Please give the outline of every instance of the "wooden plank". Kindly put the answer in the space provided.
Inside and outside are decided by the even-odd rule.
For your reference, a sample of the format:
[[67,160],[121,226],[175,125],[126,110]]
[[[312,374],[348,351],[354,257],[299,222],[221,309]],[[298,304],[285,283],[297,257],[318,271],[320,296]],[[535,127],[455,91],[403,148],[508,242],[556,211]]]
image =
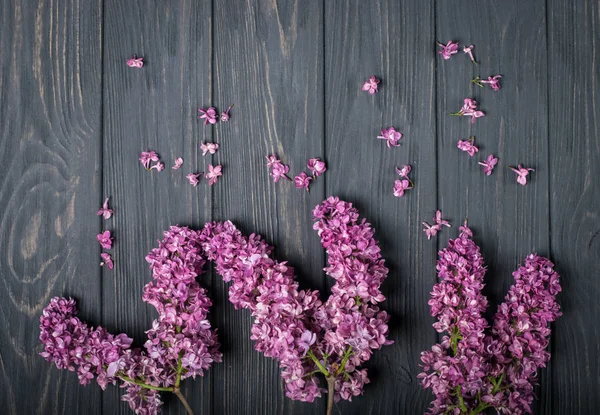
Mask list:
[[[549,255],[548,182],[550,168],[548,164],[547,69],[545,4],[543,0],[525,2],[512,0],[499,4],[489,3],[476,7],[468,7],[459,0],[437,1],[437,40],[446,43],[450,38],[461,43],[460,52],[447,61],[437,58],[438,153],[439,207],[455,226],[439,238],[440,247],[444,247],[449,235],[455,236],[460,223],[467,217],[488,267],[484,292],[490,302],[487,315],[491,318],[514,281],[512,273],[529,252]],[[451,117],[449,113],[458,111],[465,97],[475,98],[486,115],[472,124],[468,118]],[[477,76],[485,76],[502,74],[502,90],[495,92],[489,87],[481,88],[469,82]],[[516,183],[514,174],[507,166],[520,164],[537,169],[529,177],[529,183],[524,187]],[[538,413],[549,413],[549,372],[541,371],[542,384]],[[457,141],[474,135],[479,151],[473,158],[457,148]],[[491,176],[486,176],[478,162],[492,153],[500,160]],[[479,64],[475,66],[462,51],[462,45],[475,44],[474,55]]]
[[[324,199],[324,185],[329,173],[312,184],[310,194],[294,188],[293,184],[284,180],[274,184],[268,174],[265,156],[276,152],[290,168],[290,176],[306,169],[306,161],[312,157],[324,157],[323,124],[323,58],[322,7],[319,2],[283,1],[239,2],[229,0],[215,2],[215,105],[222,109],[233,103],[231,122],[214,127],[215,138],[221,147],[212,160],[224,166],[224,177],[214,188],[215,202],[214,216],[219,220],[232,219],[245,233],[258,232],[276,246],[275,255],[279,260],[287,260],[295,267],[302,288],[324,288],[324,254],[316,234],[312,229],[312,208]],[[251,317],[248,312],[235,311],[227,299],[227,288],[217,275],[213,294],[219,309],[218,324],[224,345],[224,363],[215,372],[214,397],[214,413],[249,414],[280,413],[324,413],[325,400],[310,404],[293,401],[286,397],[277,363],[255,351],[250,336]]]
[[99,250],[95,237],[101,223],[96,215],[101,196],[98,172],[101,146],[101,56],[101,1],[69,2],[0,2],[0,59],[3,69],[0,79],[0,211],[0,276],[2,295],[0,314],[3,328],[0,332],[0,407],[3,413],[52,414],[101,413],[100,389],[96,384],[84,389],[73,372],[58,370],[40,357],[39,320],[42,310],[53,296],[71,296],[77,298],[82,318],[98,325],[101,316]]
[[600,251],[600,194],[598,190],[600,138],[600,104],[598,100],[600,69],[597,56],[600,45],[600,3],[592,1],[578,1],[570,3],[548,0],[549,87],[550,177],[551,203],[550,207],[552,256],[562,277],[563,292],[559,298],[564,314],[555,324],[552,345],[553,358],[551,362],[552,384],[548,386],[552,393],[551,406],[553,414],[582,414],[597,413],[600,406],[598,383],[600,376],[600,330],[594,318],[600,311],[597,298],[600,291],[600,263],[597,256]]
[[[328,2],[325,11],[326,148],[331,171],[327,179],[327,192],[353,202],[375,227],[390,274],[383,288],[387,300],[381,305],[392,314],[391,327],[394,344],[376,352],[366,366],[369,370],[371,382],[365,389],[364,396],[336,404],[335,413],[423,413],[429,403],[429,394],[422,390],[416,379],[420,352],[431,347],[436,338],[427,304],[429,293],[435,281],[436,242],[426,241],[420,222],[432,215],[436,209],[435,94],[435,59],[430,52],[434,34],[434,1],[381,1],[377,5],[356,0],[347,2]],[[393,185],[397,177],[394,167],[411,163],[416,187],[401,198],[393,197]],[[382,129],[393,125],[404,134],[401,147],[388,149],[382,141],[376,139]],[[379,92],[373,96],[361,91],[362,84],[372,73],[382,79]]]
[[[105,1],[104,36],[104,184],[105,194],[110,195],[116,213],[109,227],[115,233],[114,259],[116,268],[103,274],[103,319],[107,327],[133,335],[136,343],[142,345],[146,338],[145,333],[156,316],[155,310],[141,301],[142,288],[152,278],[144,257],[170,225],[178,224],[199,227],[210,218],[211,206],[209,188],[203,184],[193,189],[185,178],[186,174],[201,169],[202,161],[199,144],[210,131],[197,120],[197,108],[211,102],[211,3],[188,1],[178,2],[127,2]],[[182,385],[191,407],[198,413],[211,413],[211,370],[202,378],[185,381]],[[144,171],[138,160],[139,152],[151,149],[157,151],[167,166],[162,173]],[[130,413],[127,403],[120,402],[121,391],[112,387],[104,396],[104,413]],[[183,406],[173,397],[165,395],[164,413],[185,413]],[[124,62],[134,54],[145,57],[146,65],[141,69],[128,68]],[[179,170],[171,170],[175,157],[184,157],[184,166]],[[211,283],[206,277],[202,283],[206,288]]]

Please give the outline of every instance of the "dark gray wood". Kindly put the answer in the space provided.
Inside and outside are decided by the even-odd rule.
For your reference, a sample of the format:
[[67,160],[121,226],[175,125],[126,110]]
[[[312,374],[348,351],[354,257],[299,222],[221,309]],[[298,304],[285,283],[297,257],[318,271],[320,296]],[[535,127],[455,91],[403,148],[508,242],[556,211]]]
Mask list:
[[[107,1],[104,5],[104,157],[103,170],[104,195],[111,196],[115,212],[115,218],[107,223],[115,235],[114,256],[115,270],[103,270],[103,319],[107,328],[117,332],[126,331],[141,346],[146,339],[145,332],[157,315],[155,309],[141,301],[142,288],[152,278],[144,257],[162,238],[163,231],[173,224],[199,226],[210,218],[211,207],[209,188],[203,183],[194,189],[185,178],[186,174],[203,168],[199,145],[208,130],[197,119],[197,108],[211,102],[211,51],[212,39],[210,3],[193,1],[167,2],[144,1],[136,2]],[[209,413],[212,405],[211,383],[212,375],[210,371],[204,377],[185,381],[182,385],[190,405],[199,413]],[[103,396],[104,413],[130,413],[128,405],[120,400],[121,390],[111,387]],[[145,171],[138,160],[140,152],[151,149],[156,150],[167,167],[161,173]],[[175,397],[164,394],[166,401],[164,413],[185,413],[184,408]],[[128,68],[125,63],[133,53],[144,57],[146,63],[142,69]],[[171,170],[175,157],[184,157],[184,166],[179,170]],[[203,277],[202,284],[209,287],[209,278]]]
[[[245,233],[258,232],[276,246],[275,255],[295,267],[302,287],[320,289],[325,299],[331,284],[322,271],[326,259],[311,221],[313,207],[330,194],[352,201],[375,227],[390,273],[384,289],[395,344],[377,352],[368,364],[371,381],[362,397],[336,404],[334,414],[422,414],[433,396],[418,385],[419,354],[437,341],[427,303],[435,278],[435,256],[467,217],[489,267],[486,290],[492,315],[513,281],[511,273],[530,251],[551,256],[561,274],[564,290],[559,299],[565,313],[554,326],[549,367],[541,372],[535,414],[594,414],[600,410],[600,335],[593,316],[598,313],[600,225],[598,213],[598,92],[599,2],[546,0],[465,3],[457,0],[385,0],[380,2],[234,1],[127,2],[74,0],[66,3],[0,1],[0,211],[0,278],[3,295],[0,304],[0,412],[10,414],[131,414],[116,387],[80,386],[74,373],[54,369],[40,357],[38,319],[42,309],[54,295],[74,296],[79,301],[81,318],[115,332],[128,332],[140,347],[156,311],[141,301],[142,287],[152,278],[144,257],[171,223],[199,227],[209,220],[233,220]],[[184,381],[184,392],[197,414],[323,414],[325,399],[309,405],[287,399],[276,362],[255,351],[250,336],[251,317],[247,311],[235,311],[228,301],[227,285],[214,273],[201,278],[215,302],[211,319],[223,342],[224,363],[214,365],[202,379]],[[309,157],[324,157],[330,170],[305,193],[287,182],[272,183],[264,156],[277,152],[295,175],[305,169]],[[105,228],[115,232],[114,271],[100,269],[96,234]],[[206,170],[209,163],[224,165],[224,177],[211,189],[205,181],[193,189],[184,178],[188,172]],[[400,199],[393,198],[394,167],[410,162],[416,187]],[[475,44],[476,66],[462,52],[445,62],[438,56],[435,41]],[[196,118],[198,107],[216,106],[223,111],[232,103],[231,122],[206,127]],[[474,123],[447,115],[459,108],[464,97],[476,97],[487,116]],[[438,207],[453,224],[434,240],[427,241],[420,222],[430,221]],[[162,173],[144,171],[138,161],[140,151],[155,149],[167,166]],[[400,148],[388,149],[375,136],[391,124],[405,134]],[[469,84],[472,77],[503,74],[503,90],[496,92]],[[519,186],[508,166],[521,163],[536,169],[526,187]],[[481,151],[473,158],[455,148],[457,141],[474,134]],[[492,176],[486,177],[477,163],[492,152],[501,159]],[[379,93],[372,97],[359,89],[371,73],[383,79]],[[116,214],[110,221],[99,219],[95,213],[107,195]],[[199,144],[211,140],[221,144],[217,155],[202,157]],[[134,53],[145,57],[146,65],[142,70],[128,68],[124,61]],[[163,413],[185,413],[177,400],[167,396]],[[170,170],[175,156],[186,159],[181,171]]]
[[81,387],[75,374],[58,370],[40,358],[39,315],[53,296],[71,296],[77,299],[82,318],[98,325],[101,317],[99,250],[94,238],[100,226],[96,213],[100,199],[101,87],[101,1],[50,3],[44,1],[27,3],[3,1],[0,5],[0,60],[2,67],[0,78],[0,288],[0,320],[0,412],[11,414],[46,414],[101,413],[100,390],[97,386]]
[[[324,288],[324,254],[317,235],[312,229],[312,208],[324,199],[324,189],[329,173],[314,183],[309,194],[285,180],[273,184],[264,157],[275,152],[290,166],[290,178],[304,170],[310,157],[324,157],[323,114],[323,11],[319,2],[285,1],[238,2],[233,0],[214,2],[215,49],[214,60],[216,80],[214,104],[222,110],[235,103],[230,122],[214,127],[216,141],[221,145],[220,150],[212,159],[223,165],[224,177],[214,188],[214,218],[220,220],[231,219],[246,233],[257,232],[276,246],[275,255],[279,260],[287,260],[295,268],[302,288],[320,289]],[[222,335],[225,364],[215,368],[214,413],[248,414],[297,413],[322,413],[326,409],[324,400],[311,404],[292,401],[286,397],[277,362],[255,351],[250,337],[251,317],[247,311],[236,311],[228,301],[227,288],[216,275],[214,298],[219,308],[218,323]]]
[[[434,33],[434,2],[418,0],[400,3],[392,0],[380,2],[376,5],[359,1],[327,3],[325,22],[325,44],[326,148],[331,170],[327,178],[327,193],[337,195],[355,203],[363,215],[375,227],[390,274],[384,286],[384,293],[388,299],[381,305],[391,313],[392,338],[395,344],[375,353],[368,365],[371,380],[362,397],[336,404],[335,413],[422,413],[430,401],[428,394],[422,390],[415,378],[419,371],[419,353],[432,345],[436,338],[429,315],[427,302],[431,288],[435,281],[435,241],[427,241],[421,230],[421,221],[431,215],[436,209],[435,94],[435,60],[430,52]],[[394,181],[398,178],[393,168],[410,163],[414,169],[411,175],[417,186],[400,199],[393,196]],[[393,125],[404,134],[401,147],[389,149],[377,137],[382,129]],[[379,93],[372,96],[361,91],[362,84],[372,74],[382,79]]]
[[549,162],[551,201],[550,205],[552,257],[562,278],[563,291],[560,300],[564,315],[556,322],[552,345],[553,356],[550,366],[553,381],[547,386],[552,394],[552,414],[582,414],[597,413],[600,407],[600,331],[596,320],[599,313],[600,273],[600,192],[598,187],[600,142],[600,105],[598,98],[600,72],[597,53],[600,46],[600,4],[596,1],[577,1],[569,4],[553,0],[548,0],[548,62],[550,155]]
[[[545,0],[523,2],[517,0],[470,7],[461,1],[437,1],[436,38],[445,44],[450,38],[461,43],[460,52],[447,61],[437,57],[438,153],[439,207],[454,226],[448,231],[444,231],[439,239],[440,248],[445,247],[448,237],[457,235],[459,226],[466,217],[479,245],[488,268],[484,293],[489,299],[488,316],[492,318],[514,280],[511,274],[530,252],[549,256],[548,137]],[[470,118],[454,117],[448,114],[459,110],[465,97],[475,98],[486,115],[471,125]],[[539,391],[538,414],[552,413],[550,391],[546,386],[550,380],[549,371],[542,371],[542,387]],[[471,78],[502,74],[502,90],[495,92],[489,87],[481,88],[471,83]],[[529,177],[529,183],[524,187],[515,182],[515,174],[507,166],[520,164],[537,169]],[[457,148],[457,140],[474,136],[479,152],[472,158]],[[500,160],[491,176],[486,176],[478,163],[492,153]],[[462,45],[475,44],[474,55],[479,64],[475,66],[462,51]]]

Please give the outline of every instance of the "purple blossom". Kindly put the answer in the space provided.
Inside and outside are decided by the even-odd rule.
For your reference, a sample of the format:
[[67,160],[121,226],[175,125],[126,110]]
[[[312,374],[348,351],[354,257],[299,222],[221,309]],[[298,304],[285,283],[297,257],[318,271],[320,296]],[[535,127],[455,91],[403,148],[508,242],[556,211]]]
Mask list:
[[101,253],[100,255],[102,260],[100,264],[100,266],[105,266],[110,270],[112,270],[114,266],[113,259],[112,261],[112,256],[108,253]]
[[160,162],[159,162],[152,166],[151,166],[149,170],[155,169],[159,172],[163,171],[165,167],[164,163]]
[[468,47],[466,46],[463,47],[463,53],[468,54],[469,57],[471,61],[475,64],[477,64],[477,63],[473,55],[473,53],[472,51],[474,47],[474,45],[469,45]]
[[429,240],[438,233],[441,229],[441,225],[438,224],[430,225],[426,222],[422,222],[422,223],[424,227],[423,231],[424,231],[426,235],[428,240]]
[[148,170],[150,169],[150,163],[159,161],[159,157],[157,153],[155,151],[151,150],[147,152],[142,152],[139,159],[144,168]]
[[311,171],[312,173],[315,178],[321,175],[327,170],[325,162],[320,160],[320,158],[312,158],[308,160],[307,166]]
[[472,157],[473,156],[478,152],[478,148],[474,145],[474,141],[475,137],[470,137],[470,139],[468,140],[459,140],[457,144],[457,147],[461,150],[468,153],[468,155]]
[[484,166],[484,172],[487,176],[491,175],[494,168],[498,161],[498,158],[495,158],[493,154],[490,154],[484,162],[479,162],[477,163],[483,166]]
[[518,183],[524,186],[527,184],[527,177],[530,171],[534,171],[534,169],[532,168],[526,168],[519,164],[515,169],[515,167],[511,167],[509,168],[517,174],[517,178],[516,179]]
[[112,241],[111,232],[107,230],[97,235],[97,240],[100,244],[103,249],[111,249],[112,247]]
[[209,107],[208,109],[200,108],[198,110],[199,114],[198,118],[203,119],[205,120],[204,125],[212,124],[212,125],[216,124],[219,116],[214,107]]
[[157,388],[163,391],[178,393],[180,380],[203,374],[213,362],[221,362],[221,356],[216,334],[206,318],[211,302],[196,280],[205,263],[198,233],[185,228],[171,227],[157,248],[153,249],[146,258],[152,270],[153,280],[144,287],[143,300],[156,308],[159,314],[148,331],[148,339],[143,350],[131,347],[132,339],[124,334],[113,335],[101,327],[92,328],[78,318],[74,299],[53,298],[40,316],[40,339],[44,347],[41,356],[61,369],[77,372],[80,384],[86,385],[95,379],[103,390],[110,384],[118,384],[126,390],[123,398],[137,414],[156,414],[163,404],[158,391],[149,388]]
[[369,80],[364,83],[362,87],[362,91],[365,91],[372,95],[378,92],[378,84],[380,83],[380,79],[379,79],[373,75],[369,77]]
[[399,176],[404,178],[408,178],[408,175],[411,171],[411,166],[409,165],[403,165],[401,169],[395,168],[396,172]]
[[309,190],[309,186],[312,179],[312,177],[308,176],[305,172],[301,172],[299,175],[295,176],[294,180],[295,188],[300,189],[305,188],[308,192]]
[[402,133],[396,131],[394,127],[389,127],[389,128],[381,130],[381,136],[377,136],[378,139],[386,140],[388,148],[395,147],[399,146],[399,141],[402,137]]
[[208,153],[212,154],[211,155],[216,153],[219,148],[219,144],[217,143],[202,143],[200,147],[202,151],[202,155],[204,156]]
[[106,198],[104,202],[102,207],[97,213],[98,216],[102,216],[105,220],[110,218],[113,214],[113,210],[109,208],[108,204],[109,198]]
[[186,176],[187,179],[192,186],[195,187],[198,185],[200,178],[203,173],[204,172],[202,172],[195,174],[196,173],[191,173]]
[[126,63],[127,65],[128,66],[132,68],[142,68],[144,64],[143,59],[142,57],[137,57],[135,54],[132,58],[128,59]]
[[497,75],[493,76],[488,76],[487,80],[481,80],[480,82],[483,84],[489,84],[491,88],[495,91],[497,91],[502,88],[501,87],[500,80],[502,77],[501,75]]
[[213,166],[209,164],[208,168],[208,172],[206,173],[205,177],[209,179],[209,186],[211,186],[217,182],[218,178],[222,176],[222,166],[220,165]]
[[451,227],[451,226],[447,220],[442,219],[442,214],[441,210],[437,210],[434,218],[435,224],[439,225],[441,230],[441,226]]
[[233,104],[229,106],[225,112],[221,113],[220,119],[221,117],[221,122],[225,122],[229,121],[230,117],[229,113],[231,109],[233,106]]
[[409,190],[413,188],[413,187],[409,179],[405,179],[401,180],[396,180],[394,183],[393,193],[395,197],[402,197],[407,189],[408,190]]
[[172,167],[172,169],[180,169],[184,162],[183,158],[180,157],[175,159],[175,163]]
[[437,52],[442,55],[443,59],[446,60],[450,59],[452,55],[458,53],[458,48],[459,44],[454,42],[450,39],[446,45],[445,45],[439,42],[437,42],[439,47],[442,48]]
[[493,76],[488,76],[487,80],[481,79],[479,76],[473,79],[472,80],[471,82],[483,88],[485,84],[489,84],[491,88],[495,91],[497,91],[502,88],[501,87],[500,80],[502,77],[501,75],[497,75]]
[[287,179],[291,181],[292,180],[287,174],[289,171],[289,166],[282,163],[280,159],[275,155],[266,156],[268,161],[267,166],[270,170],[270,174],[276,184],[282,177]]
[[[256,350],[279,361],[287,395],[291,399],[312,402],[324,392],[318,377],[325,376],[330,392],[338,399],[349,399],[360,394],[367,379],[366,370],[359,370],[358,366],[370,358],[372,351],[390,343],[388,339],[387,313],[379,310],[377,304],[385,299],[378,288],[388,273],[373,235],[373,230],[366,221],[360,221],[357,210],[349,204],[332,196],[314,209],[315,226],[327,253],[328,266],[324,271],[336,280],[327,302],[322,302],[317,291],[299,289],[293,270],[286,262],[278,262],[270,257],[272,250],[258,235],[244,236],[229,222],[207,224],[199,236],[205,253],[209,259],[215,262],[215,268],[225,281],[230,281],[229,298],[235,308],[246,308],[251,311],[254,321],[251,331]],[[270,163],[276,163],[277,159],[268,158]]]
[[494,324],[490,334],[485,334],[488,325],[483,315],[487,307],[487,299],[481,294],[485,269],[479,247],[472,241],[472,233],[465,223],[458,238],[449,241],[448,247],[440,251],[437,267],[439,282],[434,286],[429,303],[432,316],[437,318],[434,328],[443,335],[440,343],[422,353],[423,371],[418,377],[423,387],[432,389],[435,398],[429,410],[430,414],[479,414],[492,407],[499,413],[523,414],[530,413],[533,399],[533,387],[537,378],[537,369],[544,366],[550,357],[546,350],[550,331],[548,325],[561,314],[554,297],[560,292],[557,273],[552,270],[553,263],[536,255],[528,256],[525,264],[514,273],[516,283],[510,289],[494,320]]
[[459,111],[455,113],[451,113],[450,115],[457,116],[472,116],[471,122],[474,123],[476,118],[479,118],[485,116],[485,113],[477,109],[477,103],[474,99],[466,98],[465,97],[463,107]]

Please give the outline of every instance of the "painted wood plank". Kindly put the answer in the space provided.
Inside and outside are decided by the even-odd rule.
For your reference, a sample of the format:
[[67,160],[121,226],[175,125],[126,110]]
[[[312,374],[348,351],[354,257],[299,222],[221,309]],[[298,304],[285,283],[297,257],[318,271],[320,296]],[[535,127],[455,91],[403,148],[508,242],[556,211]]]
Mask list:
[[[530,252],[549,255],[548,184],[550,168],[548,164],[547,69],[545,4],[543,0],[523,2],[517,0],[500,3],[488,3],[483,7],[470,7],[459,1],[437,1],[436,40],[445,43],[451,38],[461,44],[460,52],[449,60],[437,59],[438,153],[439,207],[455,226],[449,231],[445,231],[438,238],[440,247],[444,247],[449,236],[456,237],[460,223],[467,218],[488,267],[484,292],[490,303],[487,316],[491,318],[514,280],[511,274]],[[475,98],[486,115],[471,125],[470,118],[452,117],[449,113],[459,111],[465,97]],[[541,371],[542,385],[537,413],[550,413],[550,392],[546,386],[550,380],[549,371]],[[496,92],[489,87],[481,88],[469,82],[477,76],[484,77],[502,74],[502,89]],[[515,182],[515,175],[507,166],[518,164],[537,169],[529,177],[529,183],[524,187]],[[479,151],[473,158],[457,148],[457,141],[474,135]],[[478,163],[490,154],[500,159],[492,175],[487,177]],[[462,51],[462,45],[475,45],[474,54],[479,64],[475,66]]]
[[598,56],[600,49],[600,4],[593,1],[578,1],[570,3],[548,0],[548,36],[549,54],[548,58],[550,166],[551,203],[550,208],[552,257],[562,278],[563,292],[559,298],[564,314],[555,324],[552,345],[553,358],[550,364],[552,383],[547,387],[552,391],[551,414],[582,414],[597,413],[600,406],[598,383],[600,376],[600,331],[595,318],[600,312],[598,297],[600,293],[600,262],[598,256],[600,249],[600,192],[598,187],[600,142],[600,104],[598,98],[600,71]]
[[[320,2],[282,1],[238,2],[229,0],[214,2],[215,48],[215,105],[222,109],[235,103],[229,123],[215,126],[215,140],[222,146],[212,160],[223,165],[224,177],[214,188],[214,217],[219,220],[232,220],[246,233],[257,232],[276,246],[275,255],[279,260],[286,260],[296,269],[301,288],[324,288],[324,254],[316,234],[312,229],[312,208],[324,199],[324,187],[328,173],[312,185],[310,194],[294,188],[293,183],[283,180],[274,184],[268,174],[265,156],[276,152],[285,164],[290,164],[290,177],[306,169],[306,161],[312,157],[324,157],[323,125],[323,58],[322,7]],[[217,275],[212,294],[220,310],[218,323],[224,346],[224,364],[216,369],[214,388],[214,413],[242,414],[303,413],[323,413],[326,403],[322,400],[312,404],[296,402],[286,397],[277,362],[255,351],[250,336],[251,318],[248,312],[237,311],[228,303],[227,288]]]
[[[190,1],[172,2],[129,2],[107,1],[105,5],[104,35],[104,193],[111,198],[115,211],[114,219],[106,225],[114,232],[115,242],[113,250],[115,270],[103,272],[103,321],[108,328],[133,335],[136,343],[141,346],[146,338],[144,331],[148,329],[156,315],[155,309],[141,301],[142,287],[152,279],[145,256],[170,225],[178,224],[199,227],[211,217],[211,194],[205,182],[193,189],[185,178],[186,174],[201,169],[203,161],[199,146],[206,133],[211,133],[197,119],[197,108],[210,103],[212,82],[211,61],[212,36],[210,3]],[[182,383],[183,391],[196,413],[211,413],[211,370],[204,377]],[[112,387],[104,396],[104,414],[130,413],[127,403],[120,402],[121,391]],[[138,160],[140,151],[156,150],[167,167],[161,172],[144,170]],[[186,413],[183,407],[174,396],[165,396],[164,413]],[[145,66],[141,69],[128,68],[124,62],[134,54],[145,57]],[[171,170],[175,157],[185,158],[181,170]],[[204,278],[201,285],[210,287],[210,278]]]
[[81,1],[61,2],[2,2],[0,6],[0,61],[3,69],[0,78],[0,270],[1,291],[0,314],[2,325],[0,332],[0,407],[3,413],[44,414],[100,413],[100,388],[94,387],[82,388],[75,373],[58,370],[40,357],[39,320],[42,310],[54,296],[71,296],[77,299],[82,318],[98,325],[101,316],[99,250],[95,239],[100,223],[96,215],[101,196],[99,171],[101,142],[101,1]]
[[[435,277],[436,242],[426,240],[420,222],[434,212],[436,207],[435,74],[435,60],[430,51],[434,36],[434,5],[432,1],[382,1],[376,5],[358,1],[345,2],[328,2],[325,11],[325,48],[326,148],[331,171],[327,179],[327,193],[352,201],[375,227],[390,274],[382,289],[388,299],[381,305],[391,313],[392,338],[396,343],[376,352],[368,365],[371,382],[365,389],[364,396],[336,404],[335,413],[423,413],[429,402],[428,393],[422,390],[415,377],[419,372],[420,352],[430,347],[436,339],[429,315],[427,303]],[[394,168],[409,163],[413,168],[411,177],[417,185],[400,199],[393,196],[394,181],[398,178]],[[404,134],[400,148],[388,149],[382,141],[376,139],[381,129],[393,126]],[[379,92],[373,96],[361,91],[362,84],[372,74],[382,79]]]

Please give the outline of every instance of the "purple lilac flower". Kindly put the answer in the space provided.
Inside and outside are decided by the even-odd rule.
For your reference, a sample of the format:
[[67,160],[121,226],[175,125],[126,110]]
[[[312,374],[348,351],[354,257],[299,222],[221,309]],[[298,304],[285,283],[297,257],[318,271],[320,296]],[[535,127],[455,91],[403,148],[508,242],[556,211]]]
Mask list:
[[[336,281],[326,302],[322,302],[317,291],[299,289],[293,270],[286,262],[279,262],[269,257],[273,249],[257,235],[243,236],[231,222],[207,224],[200,236],[205,255],[216,264],[216,269],[226,282],[231,282],[229,297],[235,308],[248,308],[254,317],[251,337],[255,342],[255,349],[279,361],[286,388],[286,395],[292,399],[313,402],[324,390],[318,376],[323,375],[336,399],[349,399],[362,393],[363,387],[368,381],[365,369],[359,370],[358,366],[369,359],[373,350],[391,343],[388,339],[388,314],[376,305],[385,299],[379,288],[388,273],[370,225],[365,221],[359,221],[358,211],[349,203],[331,197],[314,209],[315,227],[328,254],[328,266],[324,271]],[[268,162],[276,163],[276,157]]]
[[437,52],[442,55],[443,59],[446,60],[450,59],[452,55],[458,53],[458,48],[459,44],[451,40],[450,39],[446,45],[445,45],[439,42],[437,42],[439,47],[442,48]]
[[477,103],[474,99],[466,98],[464,100],[463,107],[459,111],[455,113],[451,113],[450,115],[457,116],[472,116],[471,122],[474,123],[476,119],[485,116],[485,113],[477,109]]
[[457,148],[458,148],[462,151],[467,152],[470,157],[474,156],[478,151],[479,149],[474,144],[475,137],[471,137],[467,140],[458,140],[457,144]]
[[295,188],[300,189],[305,188],[309,192],[309,188],[310,182],[313,178],[309,176],[304,172],[301,172],[299,175],[295,176],[294,180]]
[[148,387],[178,393],[180,380],[202,374],[212,363],[222,361],[216,334],[206,318],[211,302],[205,290],[196,282],[196,278],[202,271],[205,261],[202,257],[198,233],[185,228],[172,227],[157,248],[151,251],[146,258],[152,270],[153,280],[144,287],[143,300],[155,307],[159,314],[148,333],[145,350],[131,348],[132,339],[125,334],[113,335],[101,327],[92,328],[78,318],[75,300],[55,297],[43,311],[40,321],[40,339],[44,347],[41,356],[59,368],[77,372],[80,383],[84,385],[89,384],[94,378],[103,390],[107,385],[119,382],[126,392],[123,398],[137,414],[156,414],[162,403],[158,391]]
[[479,248],[472,240],[472,233],[465,223],[458,238],[449,241],[448,247],[440,252],[437,268],[440,282],[434,286],[429,303],[432,315],[438,319],[434,326],[438,332],[445,333],[440,344],[434,345],[430,351],[422,352],[423,372],[417,376],[424,387],[432,389],[435,398],[429,410],[429,414],[479,414],[492,407],[499,413],[520,415],[530,413],[534,387],[537,377],[537,371],[549,361],[550,355],[546,350],[550,333],[549,324],[561,316],[555,297],[561,290],[558,277],[550,261],[535,254],[529,255],[524,264],[513,275],[516,280],[496,314],[491,333],[483,336],[488,323],[481,317],[487,306],[487,300],[481,294],[485,269]]

